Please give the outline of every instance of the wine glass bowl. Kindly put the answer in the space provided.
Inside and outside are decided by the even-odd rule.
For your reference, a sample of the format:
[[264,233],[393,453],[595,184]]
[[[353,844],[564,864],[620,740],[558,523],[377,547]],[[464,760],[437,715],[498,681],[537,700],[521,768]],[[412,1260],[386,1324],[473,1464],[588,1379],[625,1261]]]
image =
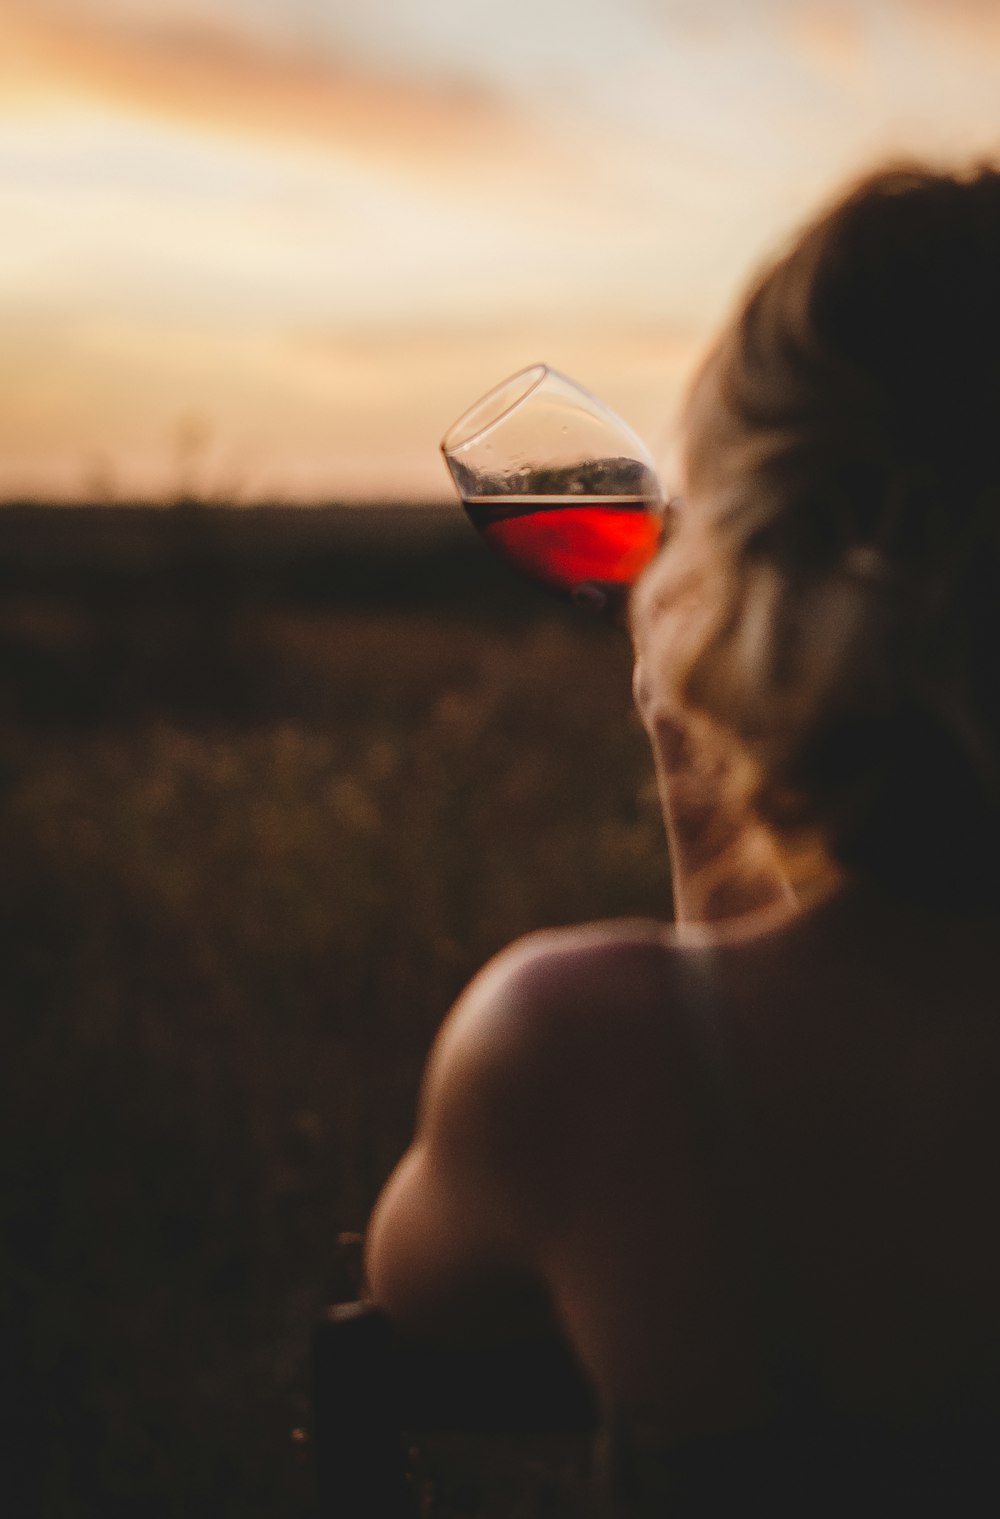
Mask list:
[[468,516],[487,542],[516,569],[549,588],[565,592],[587,582],[627,587],[655,554],[661,540],[663,494],[650,453],[623,420],[574,381],[543,364],[536,364],[506,379],[462,414],[445,435],[441,449]]

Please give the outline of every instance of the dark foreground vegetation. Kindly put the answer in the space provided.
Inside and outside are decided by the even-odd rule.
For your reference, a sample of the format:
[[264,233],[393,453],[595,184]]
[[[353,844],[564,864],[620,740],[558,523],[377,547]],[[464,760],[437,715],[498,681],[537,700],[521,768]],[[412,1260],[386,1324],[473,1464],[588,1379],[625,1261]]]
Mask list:
[[525,588],[494,564],[456,514],[240,513],[185,504],[165,512],[0,510],[0,998],[0,1296],[4,1449],[1,1505],[11,1519],[307,1516],[312,1501],[308,1447],[293,1433],[306,1425],[305,1356],[310,1329],[338,1282],[334,1243],[340,1231],[358,1229],[411,1130],[420,1067],[437,1024],[460,986],[487,956],[524,930],[591,917],[667,911],[670,889],[644,738],[630,713],[625,640]]

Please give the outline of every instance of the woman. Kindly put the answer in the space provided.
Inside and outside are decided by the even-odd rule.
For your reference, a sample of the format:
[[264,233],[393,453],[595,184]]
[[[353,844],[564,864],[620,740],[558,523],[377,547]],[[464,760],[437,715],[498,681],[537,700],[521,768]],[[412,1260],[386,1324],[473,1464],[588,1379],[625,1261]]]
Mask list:
[[940,174],[914,166],[872,175],[815,222],[757,282],[698,374],[685,414],[686,500],[676,531],[633,597],[637,698],[654,747],[675,873],[676,924],[611,923],[535,935],[505,951],[473,982],[444,1025],[428,1066],[417,1138],[383,1193],[370,1226],[367,1260],[373,1299],[414,1334],[467,1342],[560,1329],[593,1382],[604,1416],[613,1489],[627,1508],[711,1512],[738,1497],[798,1514],[967,1501],[994,1483],[1000,1391],[1000,1241],[993,1181],[1000,1152],[1000,868],[1000,171]]

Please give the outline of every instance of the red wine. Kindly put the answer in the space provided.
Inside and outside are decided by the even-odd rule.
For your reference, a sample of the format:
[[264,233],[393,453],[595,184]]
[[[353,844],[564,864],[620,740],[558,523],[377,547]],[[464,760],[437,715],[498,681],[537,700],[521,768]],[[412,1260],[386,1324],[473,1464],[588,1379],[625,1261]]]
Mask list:
[[660,502],[647,496],[571,495],[506,495],[471,498],[463,502],[468,515],[489,544],[517,570],[552,589],[568,590],[585,581],[630,584],[655,555],[661,539],[661,522],[653,512]]

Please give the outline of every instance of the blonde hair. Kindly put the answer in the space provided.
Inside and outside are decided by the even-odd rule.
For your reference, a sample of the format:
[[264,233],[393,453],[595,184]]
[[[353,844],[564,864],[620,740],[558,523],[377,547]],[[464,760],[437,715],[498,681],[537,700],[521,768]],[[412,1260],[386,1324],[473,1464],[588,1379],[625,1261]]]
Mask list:
[[656,653],[657,677],[729,752],[743,799],[790,850],[820,841],[829,857],[894,891],[959,906],[999,896],[1000,856],[1000,171],[983,165],[959,174],[901,165],[870,175],[815,221],[758,280],[708,356],[690,392],[684,420],[689,505],[638,594],[652,613],[695,591],[696,607],[682,635]]

